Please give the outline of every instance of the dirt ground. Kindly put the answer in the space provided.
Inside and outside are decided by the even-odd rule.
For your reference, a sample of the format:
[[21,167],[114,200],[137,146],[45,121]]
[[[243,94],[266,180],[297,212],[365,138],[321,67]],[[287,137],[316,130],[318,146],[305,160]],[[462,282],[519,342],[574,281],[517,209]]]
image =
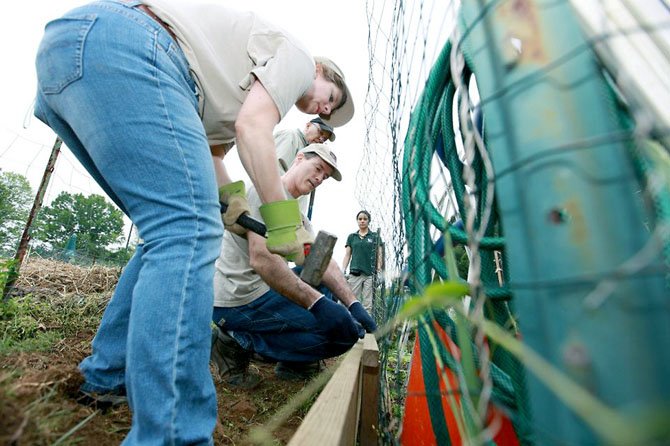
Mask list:
[[[105,410],[84,405],[78,402],[78,389],[83,379],[77,369],[77,365],[90,351],[90,346],[96,327],[86,327],[70,336],[55,341],[55,345],[47,352],[26,352],[0,356],[0,444],[15,445],[88,445],[103,446],[120,444],[130,428],[131,414],[127,405]],[[295,394],[305,386],[306,382],[288,382],[277,379],[274,374],[274,364],[253,361],[251,367],[264,378],[255,390],[243,390],[227,387],[215,376],[218,405],[218,420],[214,435],[215,445],[238,445],[249,444],[247,436],[251,429],[263,425]],[[296,430],[307,411],[307,407],[300,407],[277,429],[272,433],[275,439],[274,444],[285,444]],[[62,288],[62,281],[49,276],[49,283],[56,283],[60,288],[57,292],[53,287],[54,299],[69,291]],[[43,299],[49,299],[49,290],[41,283],[39,289]],[[330,361],[326,365],[331,368],[335,361]],[[74,281],[81,290],[82,282]],[[45,267],[39,268],[44,275]],[[78,295],[85,300],[86,295]],[[40,327],[46,331],[50,327]]]
[[[25,354],[4,358],[0,364],[0,381],[6,381],[14,373],[19,372],[19,376],[11,382],[11,398],[0,403],[0,444],[17,445],[42,445],[53,444],[72,429],[77,430],[61,444],[77,444],[103,446],[120,444],[129,429],[131,416],[128,406],[102,410],[79,404],[77,390],[82,381],[76,365],[84,356],[84,351],[75,348],[89,341],[85,335],[78,339],[67,339],[51,354]],[[251,365],[264,379],[255,390],[240,390],[228,387],[216,380],[219,419],[214,433],[215,445],[232,445],[247,444],[246,437],[252,427],[261,425],[295,393],[303,387],[304,382],[289,382],[278,380],[273,373],[274,365],[260,362]],[[273,433],[279,444],[285,444],[300,424],[304,412],[299,411]],[[77,426],[85,421],[82,427]]]

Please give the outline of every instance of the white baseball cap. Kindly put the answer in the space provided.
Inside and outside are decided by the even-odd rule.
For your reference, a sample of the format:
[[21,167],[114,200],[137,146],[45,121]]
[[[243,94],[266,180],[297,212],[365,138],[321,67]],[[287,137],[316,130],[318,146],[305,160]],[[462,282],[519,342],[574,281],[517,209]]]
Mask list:
[[324,122],[333,127],[338,127],[344,125],[352,119],[355,111],[353,102],[353,98],[345,80],[344,74],[340,68],[330,59],[323,57],[314,57],[315,62],[326,66],[333,70],[338,76],[340,76],[344,84],[345,91],[343,92],[346,96],[346,102],[330,114],[330,116],[323,114],[320,115]]
[[313,143],[300,150],[299,153],[314,153],[318,155],[323,161],[330,165],[333,169],[331,177],[338,181],[341,181],[342,177],[340,172],[337,167],[337,157],[330,148],[330,147],[325,144],[317,143]]

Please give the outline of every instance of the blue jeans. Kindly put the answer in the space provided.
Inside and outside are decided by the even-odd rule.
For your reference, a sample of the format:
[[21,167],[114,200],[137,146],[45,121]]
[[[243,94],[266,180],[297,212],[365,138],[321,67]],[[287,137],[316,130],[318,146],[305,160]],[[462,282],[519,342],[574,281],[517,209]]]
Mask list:
[[86,382],[81,389],[98,392],[127,392],[133,416],[131,428],[123,444],[211,444],[216,418],[216,395],[209,369],[210,335],[214,264],[219,250],[222,232],[215,176],[207,140],[199,115],[195,87],[182,51],[163,28],[129,2],[100,1],[74,10],[48,24],[36,60],[38,83],[35,115],[52,128],[61,138],[107,194],[132,219],[144,241],[125,268],[95,336],[91,354],[79,365]]
[[[340,355],[349,350],[355,344],[328,338],[321,333],[316,320],[311,312],[271,289],[249,304],[237,307],[214,307],[213,321],[237,340],[243,348],[277,361],[298,362],[312,362]],[[328,298],[332,298],[332,293],[324,287],[318,288]]]

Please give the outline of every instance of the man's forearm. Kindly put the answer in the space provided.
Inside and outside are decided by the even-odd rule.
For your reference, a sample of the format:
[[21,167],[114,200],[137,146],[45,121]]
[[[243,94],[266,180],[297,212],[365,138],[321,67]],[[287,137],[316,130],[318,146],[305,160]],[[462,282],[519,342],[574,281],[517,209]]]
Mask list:
[[275,145],[272,133],[275,126],[281,118],[273,100],[260,82],[255,81],[238,114],[235,124],[237,147],[241,163],[250,177],[263,203],[267,203],[286,199],[281,183],[277,165]]
[[268,253],[269,255],[265,256],[259,262],[252,265],[255,270],[266,283],[273,289],[282,295],[288,298],[297,304],[307,308],[319,298],[321,293],[300,279],[287,265],[280,256]]
[[223,161],[224,152],[221,150],[216,154],[214,154],[214,147],[212,147],[212,158],[217,181],[217,186],[220,187],[227,184],[231,183],[232,181],[228,174]]

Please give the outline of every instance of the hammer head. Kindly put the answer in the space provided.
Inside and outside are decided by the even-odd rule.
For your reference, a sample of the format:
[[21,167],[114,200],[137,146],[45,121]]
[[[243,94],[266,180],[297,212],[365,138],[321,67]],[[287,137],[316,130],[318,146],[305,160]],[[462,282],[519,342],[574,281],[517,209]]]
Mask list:
[[333,253],[333,250],[337,240],[336,236],[325,231],[319,231],[315,240],[311,247],[308,255],[306,256],[300,276],[303,281],[315,287],[320,285],[323,275],[327,268]]

